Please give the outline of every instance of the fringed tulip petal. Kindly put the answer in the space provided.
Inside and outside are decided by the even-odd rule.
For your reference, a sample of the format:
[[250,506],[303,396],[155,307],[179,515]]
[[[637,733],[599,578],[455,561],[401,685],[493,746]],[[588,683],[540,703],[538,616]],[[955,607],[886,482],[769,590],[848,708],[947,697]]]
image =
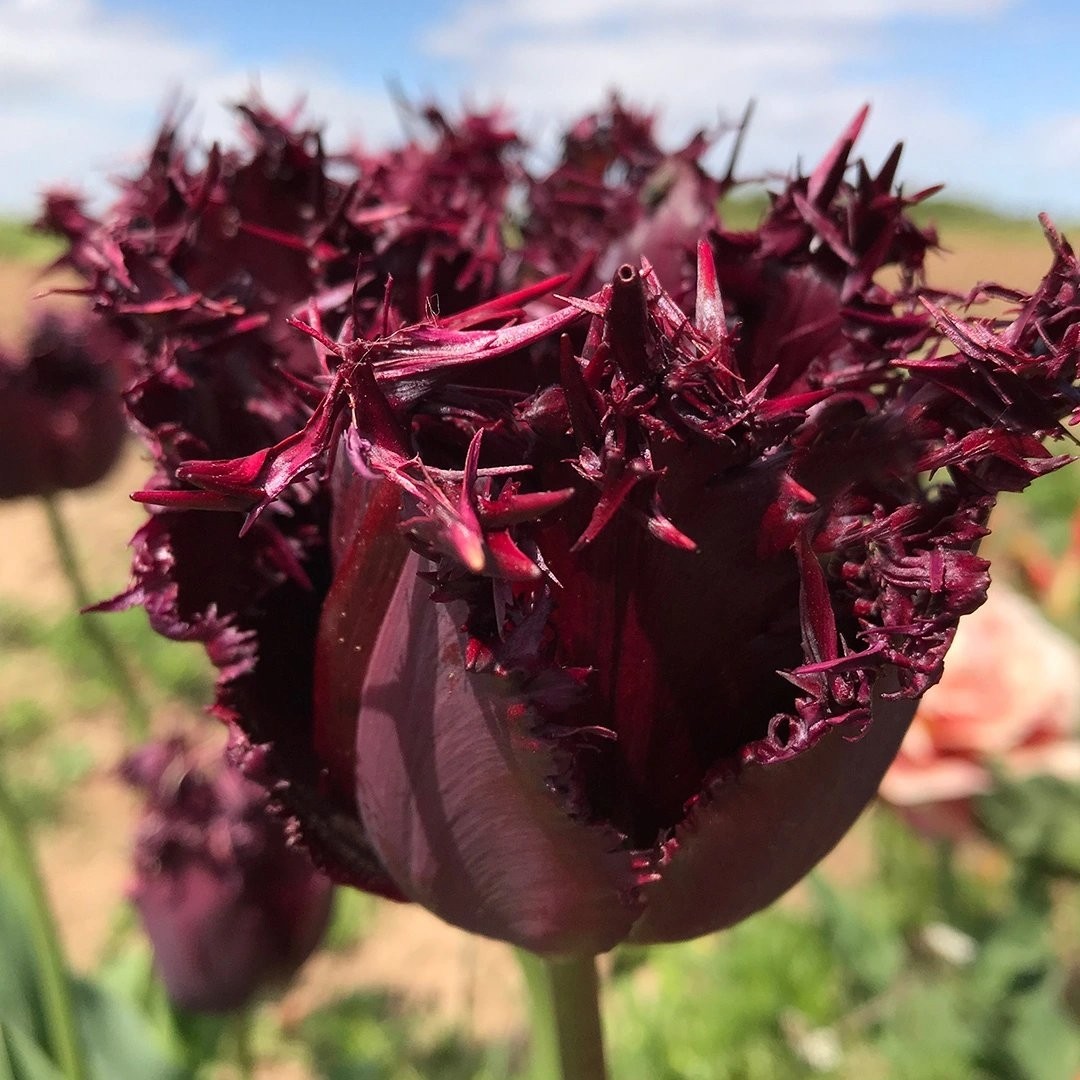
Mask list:
[[560,794],[560,785],[571,785],[571,750],[558,744],[581,740],[571,732],[551,733],[522,696],[495,675],[467,672],[452,609],[432,604],[412,555],[386,608],[359,706],[356,749],[357,803],[373,846],[402,892],[458,926],[544,953],[603,952],[625,937],[639,912],[638,887],[647,873],[613,830],[574,820],[569,794]]
[[283,824],[268,813],[266,791],[223,763],[208,773],[180,740],[146,745],[128,757],[121,768],[125,776],[147,799],[137,839],[134,882],[129,893],[153,947],[155,967],[175,1005],[201,1012],[229,1012],[247,1007],[257,995],[284,986],[318,945],[329,921],[332,893],[330,881],[314,870],[304,850],[289,844]]
[[874,794],[903,737],[916,705],[912,702],[878,698],[873,705],[873,719],[866,733],[856,738],[841,729],[831,731],[809,749],[785,761],[745,769],[729,779],[715,781],[693,805],[666,845],[659,881],[647,891],[645,911],[634,927],[629,940],[648,943],[684,940],[731,926],[772,902],[808,873],[839,841]]
[[567,131],[560,163],[543,179],[527,176],[517,140],[498,117],[424,114],[431,138],[380,155],[346,154],[329,174],[318,135],[250,106],[250,150],[214,152],[197,168],[167,127],[145,172],[101,225],[66,197],[52,200],[48,218],[71,239],[68,257],[110,319],[144,347],[126,400],[158,468],[138,498],[155,509],[136,542],[134,584],[115,604],[143,604],[162,633],[203,643],[221,671],[215,711],[233,726],[233,758],[268,788],[318,862],[342,881],[423,904],[458,925],[548,953],[604,950],[620,940],[680,940],[733,922],[776,898],[836,842],[875,790],[921,694],[936,682],[959,619],[984,602],[989,577],[978,550],[995,497],[1066,463],[1047,446],[1080,407],[1080,268],[1069,244],[1047,225],[1054,265],[1033,295],[995,288],[1017,307],[1005,319],[982,318],[923,287],[923,258],[936,239],[906,214],[922,197],[894,188],[898,150],[875,173],[852,157],[862,111],[811,173],[790,178],[752,231],[730,232],[715,207],[736,179],[706,175],[702,136],[672,155],[658,148],[650,121],[615,102]]

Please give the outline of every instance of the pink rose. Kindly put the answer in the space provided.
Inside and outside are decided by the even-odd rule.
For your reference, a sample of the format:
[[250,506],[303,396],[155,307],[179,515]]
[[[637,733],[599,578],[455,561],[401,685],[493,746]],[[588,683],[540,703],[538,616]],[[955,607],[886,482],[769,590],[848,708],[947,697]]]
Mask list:
[[941,682],[925,693],[898,756],[883,780],[879,793],[921,831],[956,837],[970,830],[970,798],[992,789],[994,765],[1017,777],[1048,773],[1067,779],[1080,779],[1080,649],[1074,641],[1050,625],[1031,601],[999,585],[991,590],[985,605],[962,620],[947,658]]

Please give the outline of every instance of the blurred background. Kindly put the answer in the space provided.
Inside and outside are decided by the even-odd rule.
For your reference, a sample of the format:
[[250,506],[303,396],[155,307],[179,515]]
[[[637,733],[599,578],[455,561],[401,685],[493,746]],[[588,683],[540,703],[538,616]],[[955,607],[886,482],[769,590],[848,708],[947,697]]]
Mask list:
[[303,94],[314,119],[327,122],[330,137],[379,143],[400,130],[387,85],[399,85],[407,95],[481,107],[506,105],[542,151],[560,122],[597,104],[614,87],[639,107],[657,108],[672,138],[741,114],[747,99],[758,100],[757,117],[742,152],[746,172],[783,169],[819,154],[863,102],[873,102],[873,115],[861,148],[872,159],[883,157],[899,136],[908,141],[904,175],[912,186],[947,181],[952,195],[1028,216],[1045,209],[1060,218],[1080,218],[1080,91],[1071,44],[1080,40],[1080,10],[1065,0],[921,0],[764,0],[750,5],[729,0],[550,0],[542,5],[523,0],[423,0],[405,5],[325,2],[309,6],[302,17],[268,17],[265,6],[246,0],[224,5],[195,0],[180,7],[157,0],[3,0],[0,6],[0,144],[7,148],[0,184],[0,212],[31,215],[42,185],[68,182],[100,194],[109,175],[141,152],[168,96],[194,101],[192,121],[208,140],[232,130],[220,103],[240,98],[255,83],[272,106],[284,107]]
[[[77,310],[79,299],[35,295],[73,281],[40,275],[60,246],[29,229],[43,188],[66,183],[107,205],[110,176],[135,169],[168,101],[187,103],[189,128],[208,140],[235,131],[227,107],[255,87],[278,108],[304,98],[309,119],[326,125],[329,143],[376,146],[402,135],[395,95],[456,106],[506,106],[543,158],[559,122],[596,106],[616,86],[631,104],[658,109],[671,144],[758,104],[741,156],[741,174],[763,178],[818,159],[863,101],[873,108],[860,150],[873,167],[903,137],[908,191],[945,181],[948,189],[916,210],[919,223],[937,223],[943,248],[927,265],[933,285],[966,289],[981,279],[1032,289],[1051,262],[1035,213],[1046,210],[1074,241],[1080,234],[1080,84],[1070,43],[1080,42],[1080,9],[1063,1],[909,0],[732,3],[583,0],[324,5],[271,20],[261,4],[0,0],[0,349],[23,351],[35,310]],[[957,668],[957,688],[925,712],[882,798],[814,876],[773,908],[720,937],[646,953],[623,948],[611,958],[607,1022],[615,1077],[700,1078],[1070,1078],[1080,1074],[1080,795],[1076,786],[1080,735],[1080,477],[1068,469],[998,507],[991,553],[996,595],[1027,598],[973,630]],[[0,756],[18,811],[30,825],[70,964],[138,1015],[190,1074],[227,1077],[505,1077],[520,1069],[525,1035],[519,973],[507,949],[448,929],[424,911],[339,892],[325,943],[287,990],[254,1010],[240,1037],[232,1021],[173,1008],[151,976],[149,952],[124,901],[139,801],[115,776],[124,741],[116,685],[105,673],[87,621],[105,620],[150,707],[154,732],[185,731],[196,745],[217,746],[221,733],[203,715],[212,677],[200,649],[157,640],[141,612],[81,618],[50,528],[50,512],[64,515],[91,599],[110,597],[127,584],[127,542],[144,515],[126,496],[145,482],[147,466],[132,442],[99,484],[53,498],[51,512],[36,497],[0,500]],[[751,198],[732,208],[733,222],[753,223],[761,205]]]

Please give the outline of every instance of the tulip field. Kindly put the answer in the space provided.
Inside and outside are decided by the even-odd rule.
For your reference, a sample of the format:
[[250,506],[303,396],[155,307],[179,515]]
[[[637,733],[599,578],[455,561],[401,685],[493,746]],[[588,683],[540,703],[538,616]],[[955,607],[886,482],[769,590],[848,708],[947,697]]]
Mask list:
[[[1038,227],[955,201],[890,197],[893,162],[873,176],[846,164],[860,121],[770,208],[736,192],[705,242],[680,216],[729,196],[680,150],[661,199],[623,237],[547,204],[593,198],[571,171],[537,181],[518,237],[483,217],[503,179],[482,170],[428,222],[395,226],[461,165],[471,139],[495,156],[512,143],[477,117],[434,165],[412,146],[356,173],[391,178],[346,220],[312,143],[252,109],[254,155],[185,168],[165,131],[151,164],[103,225],[62,192],[49,198],[46,232],[0,222],[0,425],[26,424],[0,460],[0,1080],[602,1080],[1076,1080],[1080,1075],[1080,473],[1041,449],[1080,401],[1062,356],[1080,352],[1077,260]],[[589,1055],[588,1015],[567,975],[579,954],[598,957],[608,1074]],[[793,777],[787,787],[726,798],[725,771]],[[312,216],[257,189],[271,180],[319,206],[321,234],[298,239]],[[680,858],[720,817],[728,833],[682,874]],[[710,670],[710,638],[738,657],[736,678]],[[680,562],[698,543],[709,558],[741,558],[736,571]],[[232,174],[245,223],[209,193]],[[130,431],[110,442],[108,426],[123,383]],[[560,997],[576,1035],[546,1046]],[[694,593],[740,617],[693,621]],[[713,700],[747,729],[719,735],[709,726]],[[962,299],[981,282],[1008,282],[968,310]],[[875,750],[886,723],[909,723],[905,739]],[[783,556],[742,539],[745,516]],[[789,683],[757,692],[751,681],[781,668]],[[89,292],[111,338],[85,327]],[[933,319],[914,301],[924,267]],[[691,267],[697,291],[668,286]],[[220,252],[198,247],[213,225]],[[613,586],[619,560],[637,569]]]

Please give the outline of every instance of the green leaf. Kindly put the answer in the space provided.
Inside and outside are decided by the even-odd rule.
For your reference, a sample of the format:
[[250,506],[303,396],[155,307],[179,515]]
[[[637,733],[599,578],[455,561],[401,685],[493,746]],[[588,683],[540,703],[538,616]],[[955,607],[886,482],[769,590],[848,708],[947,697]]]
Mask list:
[[814,874],[807,881],[816,899],[825,937],[836,959],[861,994],[872,996],[885,990],[895,979],[903,966],[905,956],[904,943],[896,926],[892,924],[888,912],[881,908],[857,907],[843,898],[820,874]]
[[986,941],[971,975],[969,991],[981,1022],[979,1058],[989,1075],[1002,1080],[1054,1080],[1073,1075],[1080,1064],[1080,1029],[1064,1010],[1064,974],[1054,952],[1041,904],[1023,905],[1027,892],[1018,889],[1020,905]]
[[1017,860],[1029,864],[1050,875],[1080,879],[1080,785],[1067,783],[1055,777],[1040,776],[1021,781],[1011,781],[1001,778],[993,792],[979,799],[976,805],[977,818],[987,834]]
[[[5,976],[0,982],[0,1014],[13,1029],[38,1048],[45,1059],[53,1062],[66,1077],[83,1080],[85,1073],[75,1028],[75,1019],[68,996],[66,969],[37,873],[29,840],[6,789],[0,783],[0,846],[7,861],[8,873],[0,884],[0,955],[7,960]],[[23,1049],[16,1050],[24,1058]]]
[[[913,982],[892,997],[884,1014],[880,1030],[875,1032],[874,1043],[888,1063],[888,1077],[892,1080],[975,1080],[974,1058],[979,1048],[979,1038],[964,1010],[963,990],[964,976],[954,976],[929,982]],[[918,1046],[918,1054],[911,1053],[914,1046]]]
[[119,997],[89,979],[75,979],[72,985],[79,1026],[82,1034],[92,1076],[101,1080],[179,1080],[185,1074],[178,1064],[167,1056],[164,1047],[146,1018]]
[[[178,1080],[186,1074],[168,1052],[147,1016],[119,995],[88,979],[71,978],[74,1013],[92,1080]],[[57,1075],[62,1075],[46,1050],[48,1034],[41,979],[24,907],[8,884],[0,880],[0,1015],[3,1019],[7,1057],[18,1078],[53,1075],[41,1072],[42,1061]],[[6,1079],[0,1063],[0,1080]]]
[[317,1010],[303,1020],[299,1033],[304,1047],[312,1060],[313,1074],[329,1080],[418,1080],[422,1077],[437,1077],[441,1080],[502,1080],[508,1074],[500,1061],[498,1048],[485,1050],[472,1044],[456,1031],[420,1034],[416,1017],[402,1011],[398,1002],[382,992],[357,992]]
[[35,953],[26,927],[25,917],[17,898],[8,884],[0,879],[0,955],[4,959],[0,966],[0,1016],[9,1028],[18,1028],[36,1043],[44,1045],[47,1027],[39,982],[36,969]]
[[138,1013],[154,1033],[158,1045],[165,1049],[170,1060],[182,1062],[186,1073],[193,1074],[218,1058],[223,1035],[230,1025],[230,1018],[226,1016],[185,1012],[172,1004],[161,981],[154,974],[152,953],[145,938],[140,934],[135,939],[114,950],[97,972],[97,983]]
[[795,1056],[781,1033],[780,1017],[786,1012],[796,1013],[807,1028],[827,1026],[837,1017],[841,1004],[837,975],[822,931],[804,915],[775,907],[753,917],[723,933],[682,944],[651,948],[637,970],[609,984],[606,1014],[613,1076],[654,1080],[792,1080],[808,1076],[806,1064]]
[[65,1080],[63,1074],[33,1038],[4,1019],[0,1019],[0,1080]]
[[1010,1020],[1003,1042],[1003,1048],[1018,1077],[1028,1080],[1058,1080],[1062,1077],[1074,1076],[1080,1064],[1080,1029],[1062,1012],[1060,995],[1051,981],[1013,999]]

